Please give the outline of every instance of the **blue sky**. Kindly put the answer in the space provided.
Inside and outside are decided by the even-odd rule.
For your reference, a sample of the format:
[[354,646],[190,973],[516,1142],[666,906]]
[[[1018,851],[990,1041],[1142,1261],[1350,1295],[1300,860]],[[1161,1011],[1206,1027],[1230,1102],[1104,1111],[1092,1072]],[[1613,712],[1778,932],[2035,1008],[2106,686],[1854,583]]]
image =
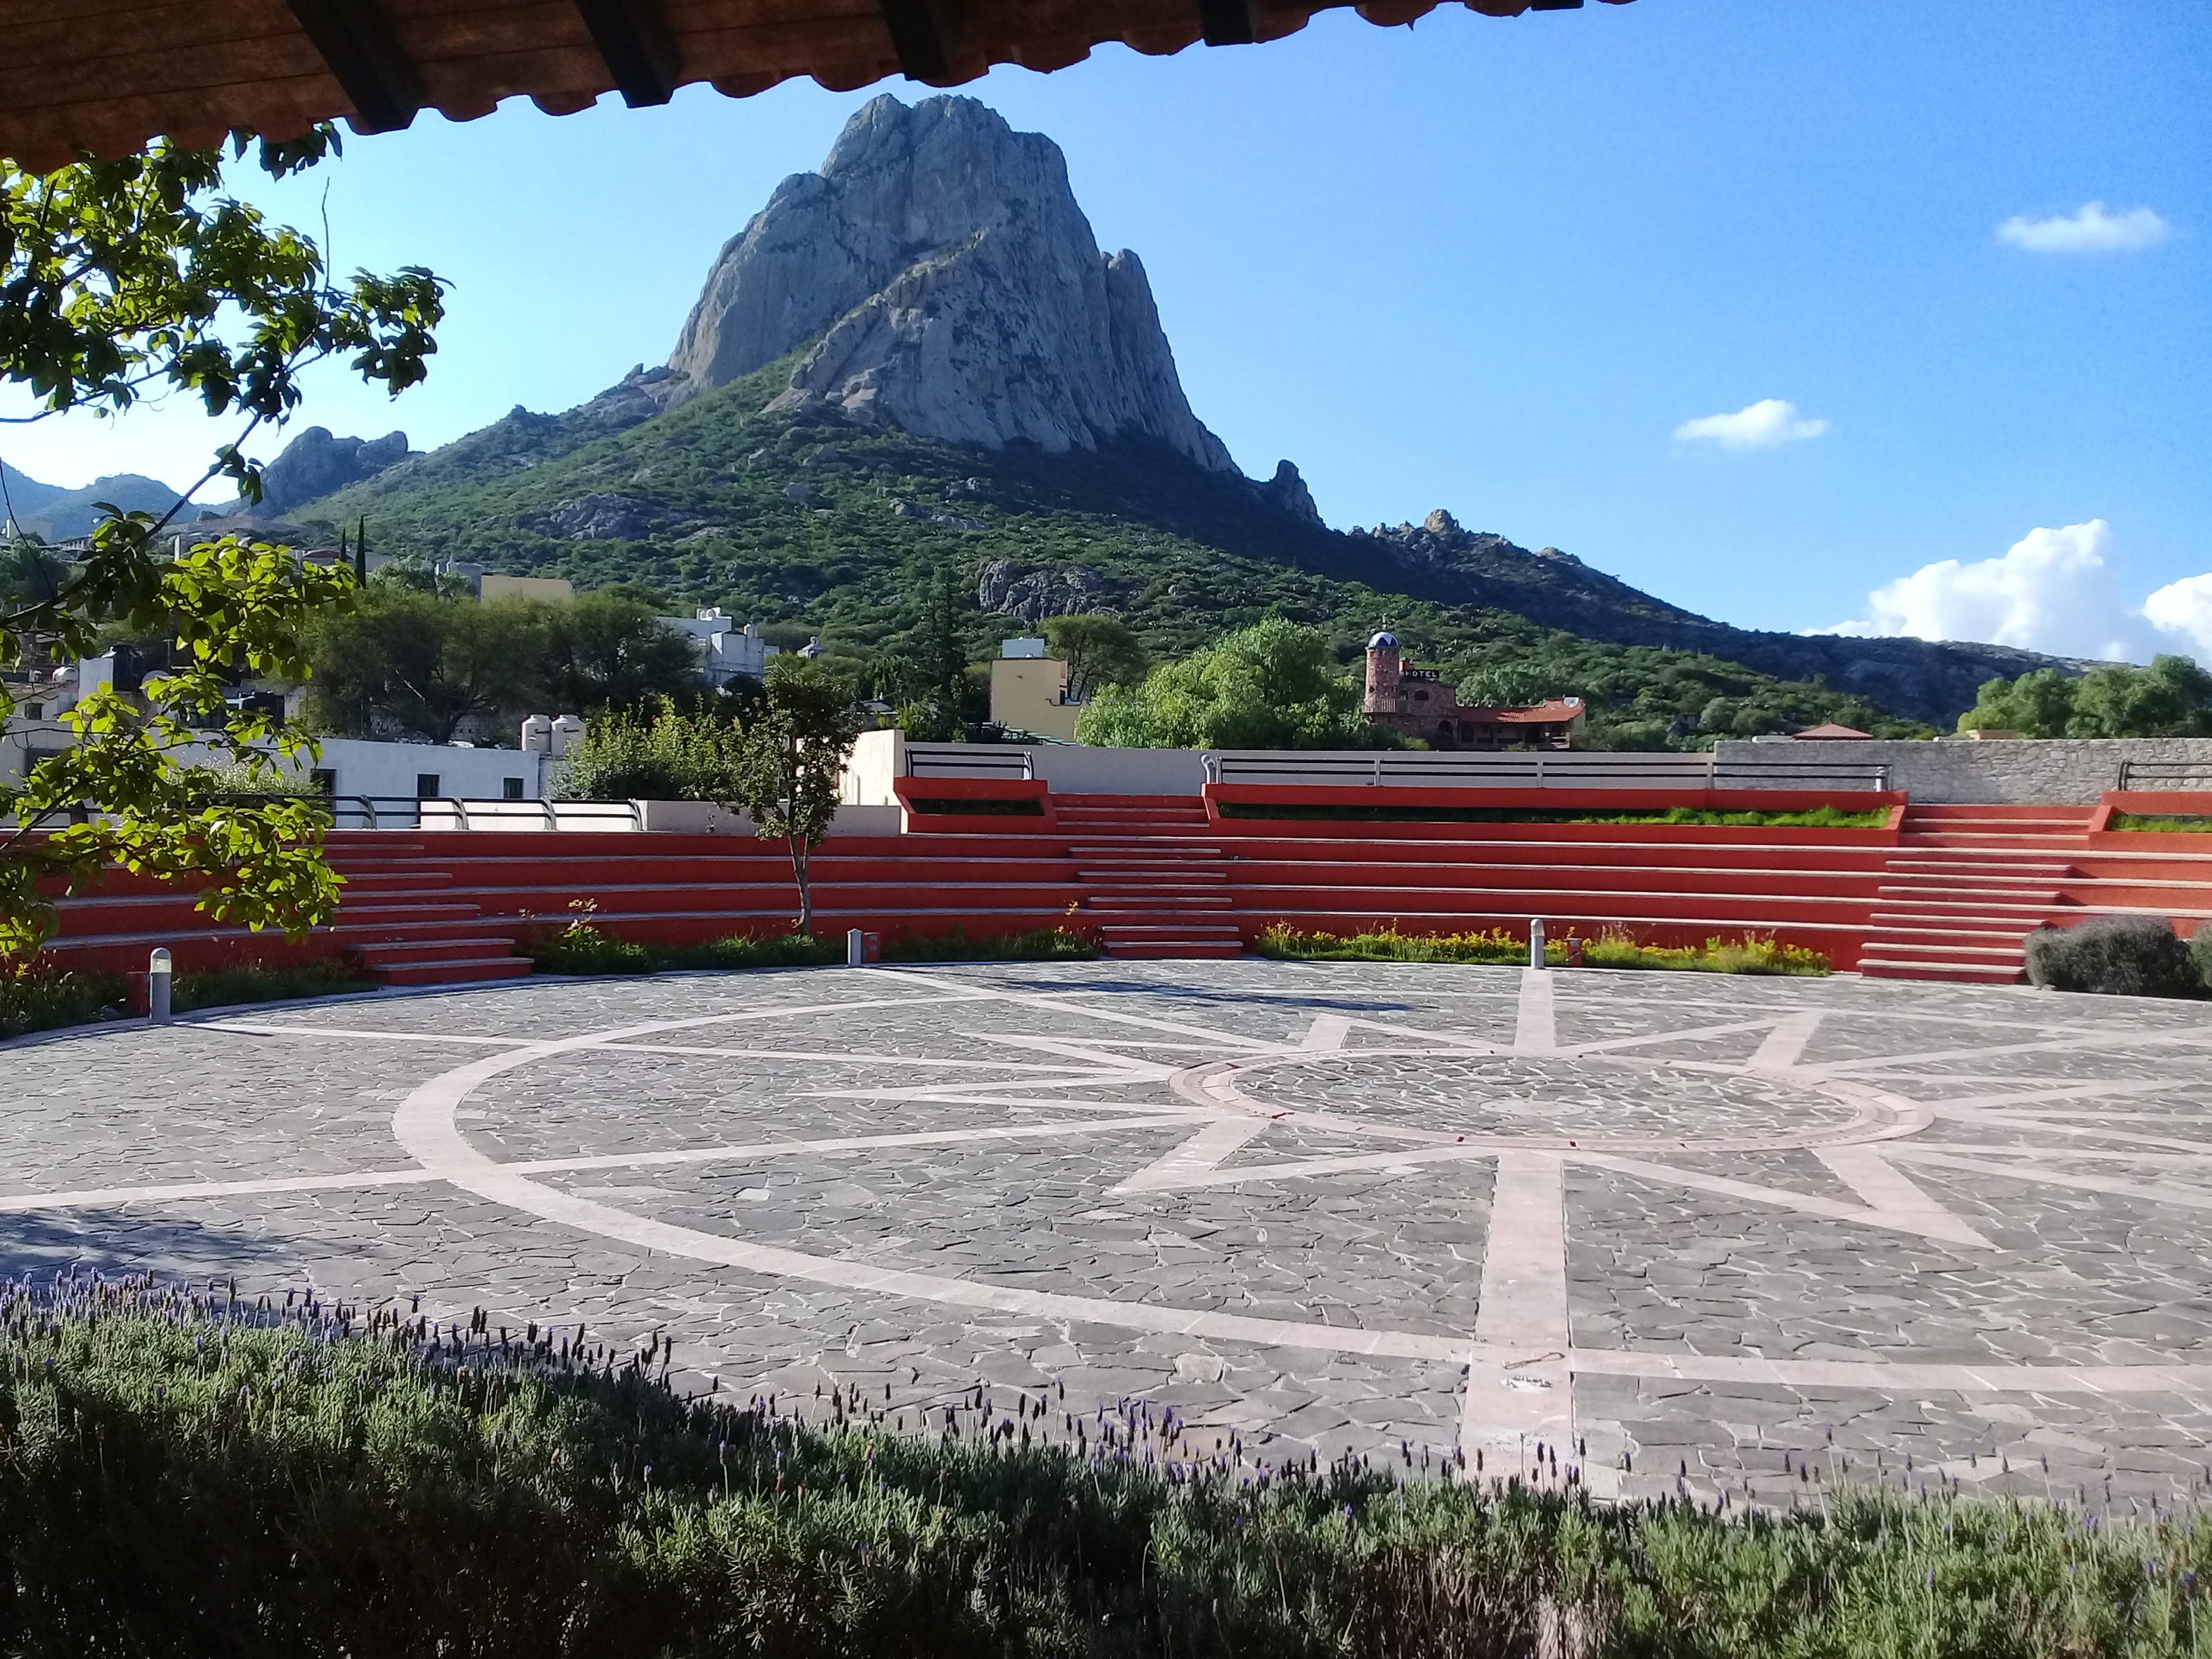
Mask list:
[[[1338,10],[1285,42],[1149,60],[1115,47],[1050,78],[1009,68],[963,89],[1059,143],[1102,245],[1143,256],[1194,407],[1254,474],[1294,458],[1332,524],[1394,522],[1438,507],[1531,546],[1555,545],[1689,607],[1745,625],[1798,629],[1839,623],[2138,656],[2191,639],[2212,659],[2212,577],[2163,601],[2176,626],[2158,633],[2134,613],[2146,595],[2212,569],[2212,7],[2185,0],[1643,0],[1495,21],[1447,5],[1411,29],[1379,29]],[[320,179],[266,194],[298,223],[328,216],[340,265],[427,264],[456,284],[432,382],[392,404],[327,376],[302,417],[348,433],[405,428],[418,445],[446,442],[518,404],[563,409],[666,353],[710,260],[784,175],[817,165],[843,118],[866,98],[801,84],[739,102],[694,87],[658,111],[603,107],[556,121],[520,103],[480,122],[359,140]],[[132,469],[181,480],[216,435],[181,410],[0,431],[0,455],[50,483]],[[1771,400],[1787,402],[1702,437],[1678,432]]]

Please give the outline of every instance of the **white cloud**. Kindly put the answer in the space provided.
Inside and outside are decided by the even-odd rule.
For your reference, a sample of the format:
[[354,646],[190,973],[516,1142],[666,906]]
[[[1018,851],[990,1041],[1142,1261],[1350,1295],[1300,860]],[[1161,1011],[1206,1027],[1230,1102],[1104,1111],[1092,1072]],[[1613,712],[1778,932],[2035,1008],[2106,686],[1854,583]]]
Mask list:
[[1730,449],[1769,448],[1817,437],[1829,428],[1826,419],[1804,418],[1789,401],[1777,398],[1766,398],[1733,413],[1700,417],[1683,423],[1672,435],[1679,442],[1710,442]]
[[2143,613],[2157,629],[2190,643],[2182,647],[2202,663],[2212,665],[2212,573],[2182,579],[2152,592],[2145,601]]
[[2107,521],[2096,519],[2076,524],[2035,529],[2001,556],[1977,561],[1942,560],[1885,584],[1869,595],[1867,619],[1811,632],[1994,643],[2061,655],[2141,662],[2161,652],[2187,653],[2212,664],[2212,573],[2184,578],[2156,591],[2139,607],[2126,600],[2112,556],[2114,538]]
[[2072,214],[2033,218],[2018,215],[2003,222],[1997,230],[1999,239],[2013,246],[2036,252],[2080,253],[2131,251],[2150,247],[2168,239],[2172,227],[2153,209],[2144,206],[2120,213],[2109,212],[2102,201],[2092,200]]

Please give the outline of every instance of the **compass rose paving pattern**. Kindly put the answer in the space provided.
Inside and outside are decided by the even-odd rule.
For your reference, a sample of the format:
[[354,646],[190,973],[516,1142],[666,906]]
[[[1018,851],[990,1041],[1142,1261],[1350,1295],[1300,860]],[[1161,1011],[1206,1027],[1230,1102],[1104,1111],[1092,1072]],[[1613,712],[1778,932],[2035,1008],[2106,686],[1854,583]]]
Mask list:
[[2204,1007],[1910,983],[1382,964],[1192,962],[854,969],[574,982],[327,1003],[72,1036],[0,1049],[0,1268],[148,1270],[365,1300],[419,1292],[425,1312],[575,1325],[620,1345],[662,1333],[687,1373],[741,1396],[855,1386],[916,1422],[976,1385],[1079,1414],[1140,1397],[1174,1411],[1191,1443],[1236,1443],[1271,1461],[1352,1452],[1551,1479],[1562,1464],[1603,1496],[1692,1491],[1787,1504],[1806,1474],[2162,1503],[2212,1480],[2212,1020]]

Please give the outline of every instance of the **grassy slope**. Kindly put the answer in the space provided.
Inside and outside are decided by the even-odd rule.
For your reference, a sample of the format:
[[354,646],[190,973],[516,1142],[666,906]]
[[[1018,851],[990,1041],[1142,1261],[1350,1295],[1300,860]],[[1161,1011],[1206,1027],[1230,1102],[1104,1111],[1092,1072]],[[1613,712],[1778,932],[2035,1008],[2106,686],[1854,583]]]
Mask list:
[[[624,427],[588,404],[563,416],[514,412],[492,427],[292,516],[337,525],[366,515],[376,546],[481,562],[507,573],[564,575],[583,587],[637,582],[683,603],[719,603],[738,618],[798,624],[859,655],[897,643],[916,625],[928,573],[949,566],[967,581],[988,560],[1046,570],[1081,567],[1103,582],[1109,603],[1162,656],[1185,652],[1273,611],[1324,627],[1350,663],[1371,629],[1386,622],[1418,643],[1425,657],[1470,665],[1535,660],[1653,743],[1671,722],[1677,742],[1727,734],[1732,721],[1763,731],[1776,719],[1880,723],[1872,704],[1692,652],[1594,643],[1537,620],[1606,613],[1664,625],[1686,614],[1592,571],[1510,550],[1478,554],[1449,571],[1422,571],[1382,557],[1379,544],[1301,524],[1262,505],[1249,485],[1136,448],[1095,457],[986,452],[832,421],[814,423],[758,411],[789,374],[781,363],[645,423]],[[664,521],[644,540],[573,541],[531,526],[538,516],[594,493],[652,503]],[[978,655],[1025,623],[977,616],[969,644]],[[1473,582],[1503,608],[1453,602]]]

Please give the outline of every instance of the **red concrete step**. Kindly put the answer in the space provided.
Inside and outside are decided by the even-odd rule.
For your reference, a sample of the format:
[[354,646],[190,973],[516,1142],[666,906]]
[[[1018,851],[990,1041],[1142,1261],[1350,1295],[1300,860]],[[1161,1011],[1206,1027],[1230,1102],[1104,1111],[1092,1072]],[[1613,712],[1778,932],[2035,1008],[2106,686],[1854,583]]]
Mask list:
[[375,976],[384,985],[420,985],[471,982],[517,978],[529,976],[535,967],[528,958],[511,956],[460,960],[436,960],[386,964],[375,969]]
[[1930,803],[1913,801],[1907,809],[1911,817],[2061,817],[2086,823],[2097,809],[2090,805],[2035,804],[2018,804],[1969,803]]
[[1862,955],[1858,969],[1865,977],[1999,984],[2018,983],[2023,975],[2017,964],[2011,967],[1958,963],[1880,958]]
[[466,961],[493,957],[513,950],[512,938],[478,935],[448,938],[372,941],[351,947],[353,954],[367,966],[379,969],[388,965],[441,961]]
[[1147,925],[1109,925],[1100,927],[1101,938],[1109,945],[1165,942],[1237,943],[1241,946],[1241,931],[1234,925],[1211,925],[1192,923]]
[[1172,872],[1080,872],[1086,887],[1094,893],[1102,889],[1125,890],[1157,890],[1196,883],[1223,883],[1230,879],[1227,872],[1216,870],[1181,870]]
[[1164,939],[1121,944],[1108,943],[1105,955],[1115,959],[1227,959],[1243,957],[1244,950],[1241,941],[1208,939]]
[[1122,910],[1138,909],[1151,911],[1196,908],[1225,910],[1231,908],[1234,901],[1226,894],[1184,893],[1166,890],[1143,893],[1118,893],[1092,897],[1090,907],[1095,910]]
[[1924,848],[1951,849],[1986,847],[1992,850],[2037,850],[2082,844],[2082,836],[2077,833],[2018,831],[1972,831],[1961,830],[1917,830],[1908,829],[1900,833],[1899,846],[1907,849]]

